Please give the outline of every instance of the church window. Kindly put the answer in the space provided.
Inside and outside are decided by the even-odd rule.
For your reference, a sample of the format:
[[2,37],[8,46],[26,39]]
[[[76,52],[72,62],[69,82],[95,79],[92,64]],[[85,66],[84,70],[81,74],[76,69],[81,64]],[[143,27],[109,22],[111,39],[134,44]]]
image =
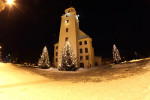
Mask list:
[[56,49],[58,49],[58,46],[56,46]]
[[87,43],[87,41],[84,41],[85,46]]
[[56,57],[56,61],[57,63],[57,59]]
[[67,12],[66,17],[69,17],[71,15],[68,13]]
[[69,20],[66,20],[65,23],[69,23]]
[[56,56],[58,56],[58,52],[56,52]]
[[80,40],[79,44],[82,45],[82,42]]
[[85,48],[85,53],[88,53],[88,48]]
[[89,56],[87,54],[86,59],[87,60],[89,60]]
[[84,60],[83,59],[83,56],[80,56],[80,61]]
[[68,32],[68,30],[70,29],[66,28],[66,32]]
[[66,36],[65,41],[68,41],[68,37],[67,38]]
[[83,53],[82,47],[80,50],[80,53]]

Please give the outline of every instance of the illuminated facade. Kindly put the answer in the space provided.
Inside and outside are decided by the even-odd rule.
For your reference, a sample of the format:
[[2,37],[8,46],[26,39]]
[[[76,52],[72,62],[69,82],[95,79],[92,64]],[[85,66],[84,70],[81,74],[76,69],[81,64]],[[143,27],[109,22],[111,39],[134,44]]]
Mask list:
[[69,42],[74,53],[77,59],[77,66],[80,67],[93,67],[95,66],[94,57],[94,48],[92,46],[92,38],[91,38],[79,29],[79,21],[77,13],[76,15],[76,10],[72,7],[71,7],[67,9],[66,8],[65,12],[66,13],[61,16],[61,24],[59,38],[59,42],[55,44],[54,45],[54,66],[57,67],[60,62],[61,54],[64,47],[67,42]]

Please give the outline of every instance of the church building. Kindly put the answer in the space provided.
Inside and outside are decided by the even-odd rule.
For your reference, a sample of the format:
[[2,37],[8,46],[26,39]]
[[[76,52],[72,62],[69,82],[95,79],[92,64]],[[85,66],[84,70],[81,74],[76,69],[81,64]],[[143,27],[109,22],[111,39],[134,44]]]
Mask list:
[[76,58],[77,58],[77,67],[82,67],[87,68],[96,66],[94,65],[96,64],[101,64],[101,59],[97,59],[100,61],[96,62],[95,62],[94,49],[92,46],[92,38],[91,38],[86,34],[82,31],[80,30],[79,25],[79,21],[78,17],[79,17],[76,12],[76,10],[72,7],[71,7],[67,9],[66,8],[65,12],[66,13],[61,16],[61,24],[59,38],[59,42],[55,44],[54,45],[54,66],[57,67],[60,62],[59,63],[62,54],[61,54],[64,47],[67,42],[69,42]]

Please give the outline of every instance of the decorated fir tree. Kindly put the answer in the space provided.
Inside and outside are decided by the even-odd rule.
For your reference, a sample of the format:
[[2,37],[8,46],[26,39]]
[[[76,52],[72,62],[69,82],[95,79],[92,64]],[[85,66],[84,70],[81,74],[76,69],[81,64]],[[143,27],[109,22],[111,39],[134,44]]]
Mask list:
[[43,68],[49,68],[50,67],[50,63],[49,58],[48,51],[46,47],[46,45],[43,49],[43,51],[41,57],[38,62],[38,67]]
[[59,63],[58,67],[59,65],[59,70],[72,71],[78,70],[77,69],[77,60],[75,56],[71,47],[70,43],[67,41],[65,47],[63,48],[61,58],[59,59]]
[[115,44],[113,46],[113,59],[114,63],[119,63],[121,60],[121,58],[118,50]]

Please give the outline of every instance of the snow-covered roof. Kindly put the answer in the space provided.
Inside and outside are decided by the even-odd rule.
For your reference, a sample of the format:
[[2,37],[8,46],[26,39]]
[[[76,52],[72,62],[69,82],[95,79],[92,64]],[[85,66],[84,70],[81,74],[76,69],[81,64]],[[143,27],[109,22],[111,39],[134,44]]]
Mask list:
[[90,38],[87,34],[86,35],[83,31],[79,30],[79,35],[78,39],[81,40],[79,39]]

